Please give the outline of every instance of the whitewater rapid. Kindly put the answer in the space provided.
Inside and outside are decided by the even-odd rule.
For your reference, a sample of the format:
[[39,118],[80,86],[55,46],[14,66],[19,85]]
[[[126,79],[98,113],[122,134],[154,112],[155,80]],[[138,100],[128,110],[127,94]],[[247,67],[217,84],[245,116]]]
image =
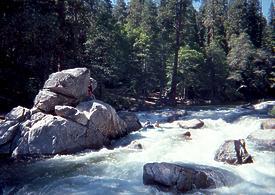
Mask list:
[[[175,162],[192,163],[217,167],[228,170],[241,178],[241,180],[237,185],[208,190],[201,190],[196,193],[209,194],[275,194],[275,153],[271,151],[260,151],[255,149],[253,143],[247,142],[247,150],[253,157],[254,163],[237,166],[229,165],[219,162],[214,161],[215,152],[225,140],[234,139],[244,139],[251,133],[256,130],[260,129],[261,122],[267,117],[265,113],[260,114],[247,109],[232,107],[196,107],[187,109],[188,115],[183,119],[190,119],[197,118],[202,120],[205,124],[204,128],[198,129],[190,130],[192,139],[187,141],[182,138],[182,134],[187,131],[178,127],[177,123],[162,123],[160,128],[150,129],[144,129],[133,133],[115,143],[116,149],[108,149],[104,148],[99,151],[86,151],[82,153],[74,155],[58,155],[52,158],[26,164],[22,164],[6,165],[1,167],[0,179],[4,194],[12,193],[19,194],[109,194],[165,194],[152,187],[143,185],[142,177],[143,171],[143,165],[150,162]],[[143,124],[148,119],[152,122],[165,118],[166,114],[174,110],[165,110],[146,112],[136,113]],[[126,145],[135,140],[143,145],[143,149],[132,149]]]

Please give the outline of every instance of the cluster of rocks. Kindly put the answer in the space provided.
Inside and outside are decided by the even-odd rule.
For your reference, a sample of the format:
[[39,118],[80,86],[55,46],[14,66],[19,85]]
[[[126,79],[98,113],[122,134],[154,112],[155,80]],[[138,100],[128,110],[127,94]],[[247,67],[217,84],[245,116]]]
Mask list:
[[96,81],[90,78],[90,73],[88,69],[84,68],[75,68],[51,74],[49,78],[45,83],[43,88],[38,94],[35,99],[33,108],[29,109],[19,106],[15,108],[5,116],[5,120],[0,122],[0,154],[14,157],[44,155],[75,153],[87,149],[99,149],[110,144],[111,140],[119,138],[133,131],[140,129],[141,125],[135,114],[126,112],[117,113],[114,108],[107,104],[98,100],[91,99],[87,94],[87,90],[90,84],[94,90],[96,86]]

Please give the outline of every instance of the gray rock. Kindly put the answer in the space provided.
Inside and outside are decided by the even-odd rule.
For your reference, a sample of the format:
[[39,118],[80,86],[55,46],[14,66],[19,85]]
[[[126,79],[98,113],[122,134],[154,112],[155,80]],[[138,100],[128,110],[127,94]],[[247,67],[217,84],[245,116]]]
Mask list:
[[30,110],[26,108],[19,106],[14,108],[5,116],[6,121],[7,120],[15,120],[19,122],[21,122],[29,118],[30,116]]
[[20,125],[15,121],[2,121],[0,124],[0,147],[8,142],[12,140],[15,134],[18,129],[18,125]]
[[82,125],[87,125],[88,121],[88,119],[84,113],[79,111],[75,108],[70,106],[55,106],[55,111],[56,115],[60,116],[67,119],[71,120],[78,123]]
[[200,128],[204,126],[204,122],[198,119],[191,119],[193,120],[179,121],[177,122],[180,127],[184,129],[196,129]]
[[77,109],[85,114],[89,120],[90,125],[88,126],[94,126],[106,137],[110,139],[115,139],[127,134],[127,128],[126,124],[117,114],[114,108],[113,108],[109,105],[98,100],[91,100],[93,101],[82,102],[76,107]]
[[255,144],[256,148],[263,150],[266,150],[275,151],[275,130],[273,129],[266,129],[264,130],[257,130],[251,133],[247,138],[248,141],[250,141]]
[[15,150],[14,154],[15,156],[19,155],[47,155],[54,154],[71,153],[79,151],[86,147],[87,128],[77,123],[70,121],[58,116],[47,115],[39,121],[34,124],[30,129],[23,137],[22,141]]
[[252,157],[251,156],[247,151],[246,147],[245,142],[244,140],[227,140],[217,151],[215,156],[215,160],[217,161],[226,162],[226,163],[235,165],[240,164],[253,163]]
[[132,141],[128,147],[128,148],[133,149],[143,149],[143,148],[142,144],[136,141]]
[[58,94],[62,94],[66,96],[74,98],[80,100],[84,99],[87,95],[88,86],[89,86],[90,75],[90,71],[86,68],[73,68],[75,69],[62,70],[64,71],[54,73],[50,75],[48,80],[45,83],[43,88],[49,90]]
[[203,166],[199,165],[195,165],[181,164],[182,165],[167,163],[149,163],[144,165],[143,170],[143,183],[146,185],[152,185],[158,188],[159,190],[172,192],[174,194],[182,193],[187,192],[192,190],[213,188],[231,185],[240,180],[239,178],[227,171],[213,167]]
[[123,112],[118,112],[119,117],[126,123],[126,128],[128,133],[129,132],[136,131],[142,128],[142,126],[138,118],[135,113],[131,112],[121,111]]
[[275,129],[275,119],[269,119],[267,120],[263,122],[262,121],[261,128],[264,129]]
[[45,90],[41,90],[35,98],[34,103],[34,107],[35,107],[43,111],[44,112],[49,113],[53,112],[56,105],[72,105],[77,102],[76,101],[75,99],[69,98],[44,89]]

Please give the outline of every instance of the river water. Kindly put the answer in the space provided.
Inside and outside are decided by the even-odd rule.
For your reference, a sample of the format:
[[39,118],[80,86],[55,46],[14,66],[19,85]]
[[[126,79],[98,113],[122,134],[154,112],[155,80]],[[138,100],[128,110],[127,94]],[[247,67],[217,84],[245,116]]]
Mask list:
[[[237,166],[229,165],[219,162],[214,161],[214,156],[216,151],[225,140],[246,138],[253,131],[260,129],[260,124],[267,116],[265,112],[254,112],[248,109],[232,106],[225,106],[223,107],[195,107],[187,109],[188,114],[184,119],[191,119],[195,118],[202,119],[205,125],[202,129],[189,130],[192,136],[192,140],[184,141],[181,136],[186,130],[179,128],[176,123],[162,123],[160,128],[142,130],[133,133],[115,143],[116,149],[108,149],[104,148],[99,151],[86,151],[82,153],[74,155],[58,155],[52,158],[24,164],[18,163],[11,165],[2,165],[0,169],[0,183],[4,194],[102,194],[108,195],[117,194],[165,194],[152,187],[143,185],[142,177],[143,171],[143,164],[151,162],[175,162],[192,163],[217,167],[228,170],[241,178],[240,182],[233,186],[201,191],[196,194],[275,194],[275,153],[271,151],[260,151],[256,149],[252,143],[247,142],[247,147],[248,151],[253,157],[254,163]],[[165,118],[168,113],[174,110],[166,110],[137,113],[142,123],[149,119],[153,122]],[[143,149],[134,149],[124,146],[134,140],[142,144]]]

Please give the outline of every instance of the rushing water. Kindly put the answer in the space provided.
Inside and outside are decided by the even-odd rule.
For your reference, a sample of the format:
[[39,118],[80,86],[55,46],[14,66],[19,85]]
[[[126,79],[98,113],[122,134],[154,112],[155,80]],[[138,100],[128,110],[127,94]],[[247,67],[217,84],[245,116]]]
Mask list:
[[[187,109],[188,113],[186,119],[198,118],[204,120],[205,126],[201,129],[188,130],[192,133],[192,140],[184,141],[181,136],[185,130],[180,128],[174,123],[165,123],[161,124],[161,128],[142,130],[133,133],[115,143],[118,147],[112,150],[102,149],[96,152],[88,151],[74,155],[58,155],[52,158],[25,164],[19,163],[11,165],[2,165],[0,169],[0,184],[2,186],[4,194],[91,194],[164,194],[149,186],[144,186],[142,181],[143,165],[150,162],[176,162],[193,163],[218,167],[229,171],[239,176],[242,180],[237,185],[197,192],[198,194],[203,193],[212,194],[275,194],[275,153],[271,151],[257,151],[251,143],[247,143],[248,152],[253,156],[254,163],[237,166],[229,165],[219,162],[214,161],[214,156],[216,151],[225,140],[246,138],[252,132],[260,128],[261,121],[266,117],[265,113],[253,112],[247,109],[232,107],[196,107],[191,109]],[[163,118],[170,110],[161,110],[163,111],[145,112],[138,113],[139,118],[143,123],[148,119],[154,122]],[[143,150],[129,148],[131,147],[124,146],[134,140],[142,144]]]

